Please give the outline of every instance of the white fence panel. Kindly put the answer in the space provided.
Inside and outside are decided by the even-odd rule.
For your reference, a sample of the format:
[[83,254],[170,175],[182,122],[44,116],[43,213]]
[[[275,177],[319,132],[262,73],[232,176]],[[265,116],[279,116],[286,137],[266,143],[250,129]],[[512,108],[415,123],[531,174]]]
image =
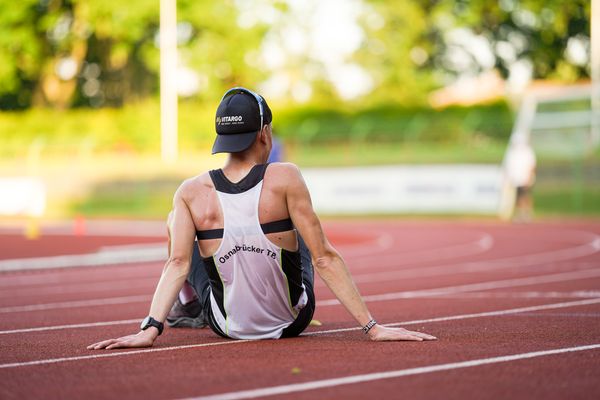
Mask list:
[[9,178],[0,178],[0,215],[15,216],[22,216],[39,217],[43,215],[46,207],[46,188],[44,184],[40,179],[24,177],[13,177]]
[[502,185],[502,171],[499,165],[449,165],[405,166],[393,166],[362,167],[352,168],[303,169],[303,173],[311,194],[316,211],[328,214],[393,213],[456,213],[498,214]]

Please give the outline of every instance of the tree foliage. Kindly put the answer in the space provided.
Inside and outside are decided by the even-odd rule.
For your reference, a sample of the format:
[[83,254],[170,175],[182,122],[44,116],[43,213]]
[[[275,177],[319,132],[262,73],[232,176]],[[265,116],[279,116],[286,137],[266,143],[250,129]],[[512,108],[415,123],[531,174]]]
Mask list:
[[[589,67],[591,2],[587,0],[503,0],[496,2],[481,0],[459,0],[451,2],[420,0],[425,7],[429,6],[430,12],[433,18],[429,35],[443,42],[444,33],[450,28],[463,27],[471,29],[474,33],[483,37],[489,42],[495,58],[495,65],[505,77],[509,75],[511,66],[515,61],[526,60],[532,64],[532,78],[550,78],[566,80],[572,80],[582,77],[589,77]],[[588,53],[588,61],[569,59],[568,47],[576,40]],[[440,56],[444,51],[439,51],[434,58],[437,68],[445,68]],[[449,43],[443,43],[440,50],[446,48]]]
[[[0,109],[24,108],[34,105],[61,108],[76,106],[116,106],[158,92],[159,54],[158,44],[159,26],[159,1],[130,0],[125,4],[118,0],[25,0],[17,2],[0,0]],[[221,90],[224,85],[256,78],[260,74],[245,65],[244,55],[259,45],[263,28],[257,26],[250,29],[240,29],[236,23],[237,9],[232,1],[178,0],[178,37],[180,48],[180,65],[192,68],[200,73],[200,84],[207,94]]]
[[[420,102],[430,89],[443,84],[457,75],[467,73],[475,74],[489,68],[497,69],[508,78],[517,64],[529,66],[533,77],[572,80],[589,76],[590,22],[591,5],[589,0],[455,0],[404,0],[400,1],[362,0],[365,6],[360,21],[365,37],[363,45],[349,60],[365,69],[374,80],[373,92],[366,98],[373,101]],[[159,54],[159,1],[129,0],[126,4],[117,0],[0,0],[0,109],[20,109],[36,106],[63,108],[83,106],[115,106],[158,94]],[[261,43],[276,26],[263,22],[247,23],[240,9],[251,7],[241,0],[178,0],[179,66],[194,72],[199,97],[214,99],[226,87],[238,84],[255,85],[268,78],[261,64]],[[313,80],[313,93],[333,99],[336,95],[323,81]],[[281,15],[291,10],[285,0],[262,0],[253,3],[275,7]],[[474,50],[478,46],[488,46],[488,58]],[[298,66],[293,75],[302,76],[304,69]],[[295,62],[300,63],[306,58],[298,57]],[[313,71],[322,68],[314,64]]]
[[502,0],[498,1],[476,0],[407,0],[399,1],[367,0],[366,2],[380,19],[367,14],[362,22],[369,39],[359,54],[364,65],[368,65],[377,78],[376,97],[387,101],[419,92],[419,88],[430,88],[447,83],[459,75],[476,75],[486,70],[495,68],[507,79],[517,67],[529,69],[531,79],[554,79],[570,81],[589,77],[590,28],[591,2],[587,0]]

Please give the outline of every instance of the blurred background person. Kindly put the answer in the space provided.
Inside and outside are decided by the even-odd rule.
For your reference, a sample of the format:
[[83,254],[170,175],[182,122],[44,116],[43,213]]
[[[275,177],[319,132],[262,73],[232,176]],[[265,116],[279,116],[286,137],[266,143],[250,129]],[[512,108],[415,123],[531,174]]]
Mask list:
[[513,221],[518,222],[530,222],[533,216],[533,209],[532,188],[535,181],[536,161],[535,153],[525,137],[516,135],[514,143],[511,144],[507,153],[506,164],[506,174],[511,184],[516,190],[515,206],[514,210]]
[[268,160],[269,163],[276,162],[281,162],[285,161],[285,151],[283,142],[275,135],[275,132],[273,132],[272,147]]

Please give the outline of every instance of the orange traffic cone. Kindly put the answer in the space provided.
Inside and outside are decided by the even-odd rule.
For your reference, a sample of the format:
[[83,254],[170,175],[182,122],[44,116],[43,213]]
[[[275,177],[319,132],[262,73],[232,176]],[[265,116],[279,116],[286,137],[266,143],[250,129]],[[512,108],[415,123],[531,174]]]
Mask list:
[[35,218],[33,218],[28,220],[25,227],[24,236],[29,240],[35,240],[39,238],[40,236],[40,232],[39,221]]
[[85,218],[81,215],[77,215],[74,220],[73,227],[73,234],[76,236],[84,236],[86,233],[86,225]]

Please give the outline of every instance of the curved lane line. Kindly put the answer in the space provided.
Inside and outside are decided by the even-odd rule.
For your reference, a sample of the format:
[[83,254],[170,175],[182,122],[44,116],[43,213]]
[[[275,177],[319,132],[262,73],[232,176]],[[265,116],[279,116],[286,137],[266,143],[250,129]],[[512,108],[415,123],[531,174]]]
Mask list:
[[41,311],[55,309],[60,309],[82,307],[120,304],[125,304],[137,302],[148,302],[152,299],[152,295],[140,295],[136,296],[128,296],[108,298],[87,300],[39,304],[16,306],[0,307],[0,313],[26,312],[31,311]]
[[[166,258],[164,246],[146,246],[128,245],[126,246],[113,246],[101,249],[99,252],[79,255],[69,255],[16,259],[0,260],[0,272],[77,267],[93,267],[124,264],[135,264],[164,261]],[[399,253],[406,257],[411,257],[415,255],[425,257],[424,261],[432,261],[477,254],[489,250],[494,242],[490,234],[485,234],[477,241],[430,250],[422,250],[414,252],[407,252]],[[392,247],[394,240],[390,234],[383,234],[371,242],[377,243],[378,250],[385,250]],[[373,261],[371,256],[365,257],[361,254],[374,252],[373,247],[362,244],[358,255],[348,251],[344,252],[344,257],[355,257]],[[397,253],[389,254],[382,255],[384,261],[392,260],[396,264],[420,262],[411,260],[405,262],[397,259]],[[446,255],[440,258],[439,252]],[[22,287],[28,283],[21,283]],[[469,250],[474,246],[475,250]]]
[[[600,250],[600,236],[590,232],[580,231],[571,231],[593,236],[593,240],[582,245],[540,253],[473,262],[419,268],[391,272],[397,278],[435,276],[464,271],[490,270],[488,264],[502,264],[492,269],[514,266],[513,263],[518,262],[523,266],[550,261],[562,261],[594,254]],[[25,265],[32,265],[36,268],[42,268],[44,258],[53,260],[47,260],[54,268],[58,265],[81,266],[82,263],[91,266],[113,265],[122,256],[135,263],[156,260],[154,252],[165,252],[157,248],[149,252],[148,248],[133,250],[123,250],[85,255],[76,255],[38,258],[39,259],[21,259],[0,261],[0,270],[20,270]],[[445,258],[453,258],[481,253],[489,250],[493,244],[493,237],[486,233],[475,242],[452,246],[436,250],[432,249],[427,251],[390,253],[383,255],[377,259],[378,266],[385,265],[385,261],[392,261],[391,266],[419,262],[407,258],[399,259],[399,256],[405,257],[416,254],[420,254],[425,258],[419,261],[434,261],[438,258],[426,254],[435,254],[440,251],[447,252]],[[373,272],[375,273],[353,275],[356,282],[371,282],[390,281],[390,272]],[[353,270],[373,264],[373,257],[368,257],[370,263],[356,266],[354,260],[349,263]],[[476,249],[452,254],[453,249],[467,249],[475,245]],[[148,252],[145,256],[148,259],[135,258],[141,252]],[[460,267],[456,270],[448,271],[451,267]],[[316,285],[323,285],[319,280]],[[26,264],[19,264],[22,260]],[[437,274],[438,270],[443,274]],[[99,255],[99,259],[94,259]],[[28,264],[31,260],[32,264]]]
[[287,394],[345,385],[389,379],[421,374],[452,370],[520,360],[567,353],[600,349],[600,344],[592,344],[579,346],[500,356],[459,362],[426,366],[407,369],[357,375],[292,384],[217,394],[192,398],[194,400],[237,400]]
[[11,289],[5,289],[0,292],[0,299],[8,298],[13,299],[22,297],[29,298],[40,296],[72,294],[86,294],[94,292],[111,292],[126,291],[130,292],[135,289],[150,290],[155,287],[160,277],[155,277],[134,279],[124,279],[109,281],[80,283],[76,282],[60,285],[39,286]]
[[0,335],[5,334],[27,333],[32,332],[39,332],[56,330],[71,329],[94,327],[103,326],[108,326],[130,324],[135,324],[139,325],[141,319],[137,318],[137,319],[110,321],[90,323],[86,323],[66,325],[51,326],[34,328],[29,328],[9,330],[0,331]]
[[347,257],[359,257],[370,254],[375,251],[384,251],[392,248],[395,241],[393,236],[386,232],[377,232],[372,239],[354,244],[336,245],[337,250],[342,253]]
[[[403,252],[397,252],[377,255],[377,263],[393,262],[394,266],[424,262],[438,261],[475,255],[485,252],[491,249],[494,243],[493,237],[488,233],[481,233],[479,238],[472,242],[451,245],[438,248],[427,249]],[[373,263],[373,257],[376,253],[372,252],[368,256],[362,257],[358,257],[352,260],[352,265],[353,269],[360,269],[370,267]]]
[[[373,302],[386,301],[410,298],[417,298],[459,293],[478,291],[512,287],[517,287],[541,284],[600,277],[600,269],[590,269],[584,270],[545,275],[532,276],[528,277],[509,279],[451,286],[429,289],[410,291],[387,292],[389,293],[362,296],[365,302]],[[319,307],[339,305],[339,301],[336,299],[325,300],[317,301],[316,306]]]
[[[503,280],[490,281],[468,284],[410,291],[403,291],[372,295],[366,295],[362,298],[367,302],[384,301],[406,298],[417,298],[485,290],[490,290],[500,288],[515,287],[572,280],[576,280],[600,276],[600,269],[588,269],[577,271],[572,271],[549,275],[541,275]],[[0,307],[0,314],[5,313],[37,311],[94,306],[98,306],[150,301],[152,297],[151,295],[139,295],[137,296],[130,296],[85,300],[16,306]],[[334,306],[340,304],[337,299],[319,300],[316,305],[320,307],[325,306]]]
[[[442,276],[451,273],[501,269],[506,267],[529,266],[550,261],[555,262],[568,260],[594,254],[600,250],[600,236],[589,232],[582,232],[592,236],[593,240],[580,246],[563,249],[530,255],[518,256],[482,261],[415,269],[383,273],[358,274],[353,277],[357,283],[388,281],[402,277],[409,277],[414,278],[430,276]],[[0,307],[0,313],[44,310],[58,308],[69,308],[72,303],[72,307],[78,307],[79,302],[88,305],[119,304],[112,301],[120,302],[120,298],[114,298],[66,302],[24,306]],[[326,299],[322,305],[333,305],[327,303],[331,301]],[[315,286],[323,285],[322,281],[317,281]],[[399,293],[414,293],[412,292],[395,292]],[[492,264],[491,269],[488,264]]]
[[[159,348],[123,351],[83,356],[68,357],[12,363],[0,364],[0,369],[50,364],[54,364],[64,362],[133,355],[147,353],[206,347],[249,342],[254,340],[230,340],[217,342]],[[384,324],[386,326],[411,325],[417,324],[439,322],[453,320],[468,319],[501,315],[542,310],[561,308],[573,307],[600,303],[600,298],[594,299],[558,303],[535,306],[468,314],[441,317],[419,320],[408,321]],[[303,334],[303,336],[361,330],[361,327],[354,327],[313,332]]]
[[[593,240],[578,246],[538,253],[485,260],[433,266],[429,267],[421,267],[391,271],[374,272],[367,274],[359,274],[353,275],[355,282],[360,283],[385,282],[395,279],[408,278],[417,278],[448,275],[457,273],[487,271],[516,267],[522,267],[536,265],[551,262],[567,261],[578,258],[592,255],[600,251],[600,236],[593,234]],[[379,262],[377,266],[382,266]],[[315,285],[321,285],[320,282]]]
[[[589,240],[574,247],[568,247],[561,249],[531,254],[527,254],[488,260],[461,263],[456,265],[467,265],[475,267],[480,264],[501,263],[512,263],[516,262],[525,263],[535,263],[555,261],[560,261],[575,258],[593,254],[600,250],[600,236],[591,232],[579,231],[570,231],[574,233],[583,233]],[[395,253],[388,256],[391,256],[383,259],[387,261],[392,257],[398,257],[408,253]],[[400,265],[397,259],[392,259],[393,263],[391,266],[395,266]],[[402,263],[411,264],[412,259]],[[371,257],[370,264],[373,265],[373,260]],[[428,252],[434,252],[437,250],[433,249]]]
[[[382,324],[382,325],[390,327],[428,323],[443,322],[457,320],[508,315],[529,312],[565,308],[577,306],[582,306],[596,304],[600,304],[600,298],[593,298],[591,299],[581,300],[565,302],[523,307],[503,310],[458,315],[417,320]],[[335,333],[362,330],[362,327],[353,327],[349,328],[342,328],[316,332],[307,332],[302,335],[316,335],[328,333]]]
[[81,267],[91,267],[122,264],[134,264],[150,262],[164,262],[167,258],[167,248],[163,245],[158,246],[144,246],[140,248],[135,248],[111,250],[106,250],[93,253],[74,255],[48,256],[46,257],[24,258],[3,260],[0,261],[0,272],[47,269],[56,268]]
[[[150,262],[165,262],[167,258],[167,251],[165,243],[153,244],[132,244],[101,247],[98,252],[82,254],[69,254],[53,256],[22,258],[0,260],[0,272],[31,270],[38,270],[58,268],[89,267],[124,264],[134,264]],[[348,247],[347,251],[351,257],[358,256],[374,251],[385,251],[393,245],[393,238],[390,234],[377,232],[374,238],[370,238],[355,245],[339,246],[340,247]]]

